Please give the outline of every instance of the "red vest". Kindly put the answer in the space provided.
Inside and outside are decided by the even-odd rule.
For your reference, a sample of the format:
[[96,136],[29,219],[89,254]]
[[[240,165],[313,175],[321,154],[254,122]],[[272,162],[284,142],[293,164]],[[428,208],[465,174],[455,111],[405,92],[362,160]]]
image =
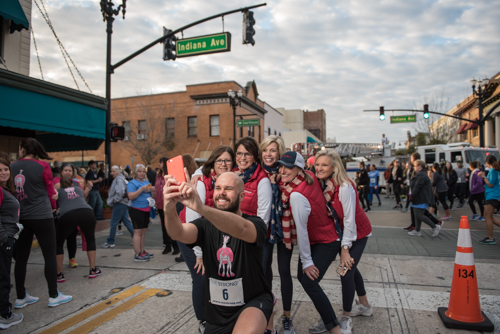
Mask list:
[[[203,181],[205,188],[206,195],[205,202],[204,204],[211,207],[214,207],[213,195],[214,191],[212,184],[212,179],[213,178],[204,176]],[[179,213],[179,217],[183,224],[184,223],[186,222],[186,207],[184,207],[182,211]]]
[[316,177],[311,171],[304,171],[313,177],[314,181],[313,185],[308,185],[305,181],[293,189],[292,193],[297,192],[303,195],[308,200],[311,207],[311,211],[308,220],[307,227],[310,244],[323,243],[330,243],[335,241],[339,238],[335,228],[333,218],[329,217],[327,211],[326,202],[320,185]]
[[246,182],[244,186],[245,196],[243,200],[240,205],[240,208],[243,213],[250,215],[257,215],[258,203],[258,184],[262,179],[267,178],[267,174],[259,163],[254,173],[250,179]]
[[[357,235],[357,240],[361,239],[368,236],[372,231],[372,227],[370,222],[366,214],[361,207],[359,200],[359,195],[351,180],[351,184],[354,189],[356,196],[356,200],[355,219]],[[336,211],[342,230],[344,230],[344,214],[342,205],[339,199],[339,190],[340,186],[336,186],[333,193],[333,198],[330,203],[333,209]]]

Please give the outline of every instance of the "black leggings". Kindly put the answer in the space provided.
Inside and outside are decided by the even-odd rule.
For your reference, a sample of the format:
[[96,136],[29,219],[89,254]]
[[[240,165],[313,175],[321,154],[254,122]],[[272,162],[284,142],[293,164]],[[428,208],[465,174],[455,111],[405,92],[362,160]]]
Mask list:
[[291,260],[293,249],[293,245],[291,250],[287,249],[283,241],[277,244],[277,254],[278,268],[280,276],[281,293],[282,297],[283,309],[285,311],[290,311],[292,302],[293,292],[293,285],[291,273]]
[[77,226],[80,228],[85,237],[87,245],[87,251],[96,251],[95,232],[96,220],[92,209],[88,208],[83,208],[81,209],[76,209],[68,212],[59,218],[59,222],[56,233],[57,239],[57,255],[64,254],[64,242],[68,235],[69,235],[75,231]]
[[474,200],[477,202],[481,213],[481,217],[484,216],[484,198],[485,200],[484,192],[483,192],[476,194],[472,194],[469,196],[469,200],[468,202],[473,214],[477,214],[476,209],[474,204]]
[[[77,242],[76,238],[77,238],[78,231],[75,227],[75,229],[66,239],[66,244],[68,252],[68,258],[71,259],[75,257],[76,255],[77,246]],[[59,223],[59,219],[55,217],[54,221],[55,221],[56,230],[57,232],[57,227]]]
[[362,276],[357,268],[367,242],[367,237],[354,241],[349,251],[350,256],[354,259],[354,264],[350,270],[341,278],[342,289],[343,309],[346,312],[351,312],[354,298],[355,292],[360,296],[365,296],[366,293]]
[[401,205],[401,201],[400,196],[402,191],[401,187],[401,183],[393,183],[395,199],[398,206]]
[[438,199],[439,201],[442,205],[444,210],[448,210],[449,208],[449,207],[446,201],[446,197],[448,193],[448,191],[445,191],[437,193],[438,195]]
[[58,293],[57,286],[56,240],[54,218],[46,218],[48,219],[30,220],[19,220],[24,227],[15,246],[17,250],[17,255],[14,273],[15,275],[16,291],[18,299],[24,299],[26,294],[25,281],[27,269],[27,265],[33,241],[33,235],[35,235],[42,251],[45,264],[45,278],[47,282],[50,297],[57,297]]

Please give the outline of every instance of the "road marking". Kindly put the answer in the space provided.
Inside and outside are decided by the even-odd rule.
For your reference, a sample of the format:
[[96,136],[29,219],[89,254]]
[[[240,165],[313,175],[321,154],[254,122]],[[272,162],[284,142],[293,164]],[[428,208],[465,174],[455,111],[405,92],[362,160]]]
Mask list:
[[110,320],[114,318],[121,313],[128,310],[152,296],[153,296],[163,290],[161,289],[148,289],[139,295],[124,303],[112,309],[100,316],[86,323],[74,330],[68,334],[84,334],[89,332],[95,328]]
[[144,289],[145,287],[136,285],[127,290],[124,291],[119,294],[88,309],[40,333],[38,334],[54,334],[59,333],[94,315],[111,306],[131,296]]

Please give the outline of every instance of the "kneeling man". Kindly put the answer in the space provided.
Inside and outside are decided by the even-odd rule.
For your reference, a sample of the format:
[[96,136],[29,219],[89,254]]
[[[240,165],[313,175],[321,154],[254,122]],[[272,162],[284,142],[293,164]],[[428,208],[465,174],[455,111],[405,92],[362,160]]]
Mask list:
[[[240,203],[244,197],[244,183],[235,173],[227,172],[219,176],[215,184],[213,197],[215,209],[205,205],[201,201],[195,187],[188,182],[179,183],[172,176],[165,176],[164,200],[165,224],[168,233],[172,239],[180,241],[191,247],[198,246],[202,248],[206,279],[205,283],[206,325],[205,334],[218,333],[250,333],[263,334],[273,309],[273,301],[270,287],[266,282],[262,267],[264,242],[267,230],[261,218],[244,214],[240,211]],[[198,213],[203,217],[186,224],[182,224],[174,208],[178,201]]]

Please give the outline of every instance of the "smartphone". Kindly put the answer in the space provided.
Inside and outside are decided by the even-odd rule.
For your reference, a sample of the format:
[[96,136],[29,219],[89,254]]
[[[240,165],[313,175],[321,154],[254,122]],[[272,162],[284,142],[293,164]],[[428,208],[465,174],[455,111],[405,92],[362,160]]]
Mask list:
[[176,180],[180,182],[180,183],[185,182],[187,181],[185,176],[183,159],[182,158],[182,154],[171,159],[167,160],[167,167],[168,175],[174,176]]
[[337,268],[336,272],[341,276],[344,276],[347,272],[348,268],[344,266],[344,268],[341,263]]

